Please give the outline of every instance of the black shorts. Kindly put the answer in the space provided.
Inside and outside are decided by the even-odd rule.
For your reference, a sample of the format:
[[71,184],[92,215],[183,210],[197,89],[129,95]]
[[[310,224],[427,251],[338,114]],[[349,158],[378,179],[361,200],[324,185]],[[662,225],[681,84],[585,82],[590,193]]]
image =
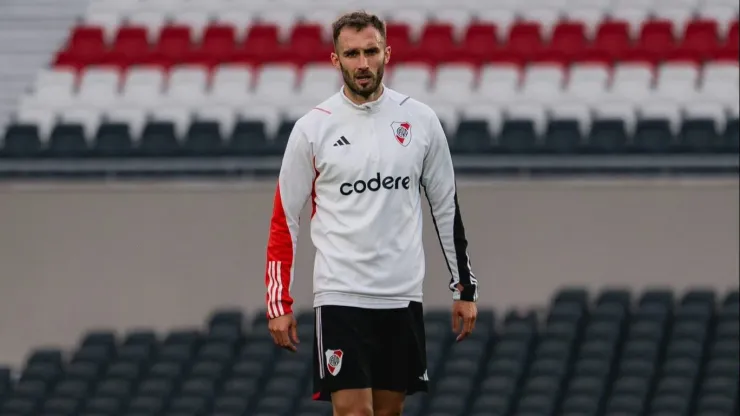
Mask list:
[[425,336],[422,303],[412,302],[407,308],[395,309],[370,309],[342,306],[323,306],[315,308],[315,322],[313,372],[313,400],[331,401],[331,393],[339,390],[368,388],[404,392],[409,395],[422,391],[428,391]]

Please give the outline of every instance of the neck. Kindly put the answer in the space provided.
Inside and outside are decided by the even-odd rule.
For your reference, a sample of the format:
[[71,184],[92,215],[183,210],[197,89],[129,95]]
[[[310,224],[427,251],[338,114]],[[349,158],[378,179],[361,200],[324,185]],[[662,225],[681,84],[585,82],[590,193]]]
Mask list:
[[360,95],[354,93],[344,84],[343,89],[345,95],[349,100],[358,105],[364,104],[375,101],[381,96],[384,90],[383,84],[381,83],[380,87],[368,97],[364,97]]

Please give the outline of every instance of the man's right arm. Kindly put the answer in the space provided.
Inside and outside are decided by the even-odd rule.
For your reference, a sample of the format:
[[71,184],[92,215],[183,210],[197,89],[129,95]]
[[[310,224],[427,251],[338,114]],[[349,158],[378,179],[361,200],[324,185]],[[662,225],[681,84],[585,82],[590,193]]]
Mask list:
[[274,198],[272,215],[267,246],[267,261],[265,274],[267,317],[271,319],[291,313],[293,302],[290,290],[293,283],[295,251],[298,237],[300,214],[312,192],[315,175],[315,166],[311,146],[301,128],[297,124],[291,133],[284,153]]

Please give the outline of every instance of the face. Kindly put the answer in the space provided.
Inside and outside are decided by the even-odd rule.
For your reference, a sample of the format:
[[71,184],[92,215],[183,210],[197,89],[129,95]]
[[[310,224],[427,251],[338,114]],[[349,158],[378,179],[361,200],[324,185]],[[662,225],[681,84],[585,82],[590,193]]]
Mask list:
[[384,67],[388,62],[390,57],[390,47],[385,45],[379,31],[371,25],[359,31],[350,27],[344,28],[339,34],[336,50],[332,55],[332,62],[335,67],[341,70],[344,82],[348,88],[353,94],[367,99],[378,90],[382,82]]

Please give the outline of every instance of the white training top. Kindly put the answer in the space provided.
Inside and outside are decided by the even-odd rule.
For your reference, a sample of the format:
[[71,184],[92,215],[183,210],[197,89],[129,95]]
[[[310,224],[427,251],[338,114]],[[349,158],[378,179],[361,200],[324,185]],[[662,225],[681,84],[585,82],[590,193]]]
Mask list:
[[378,100],[360,105],[352,103],[341,90],[297,120],[287,143],[276,189],[267,250],[266,286],[267,316],[273,318],[292,312],[291,288],[295,274],[294,261],[299,228],[299,215],[308,199],[312,198],[311,237],[317,250],[314,268],[314,306],[337,305],[371,308],[395,308],[407,306],[411,300],[421,302],[425,265],[422,237],[421,188],[425,190],[451,278],[449,285],[455,299],[478,301],[477,281],[471,270],[466,239],[457,199],[454,171],[447,140],[439,120],[431,107],[386,87]]

